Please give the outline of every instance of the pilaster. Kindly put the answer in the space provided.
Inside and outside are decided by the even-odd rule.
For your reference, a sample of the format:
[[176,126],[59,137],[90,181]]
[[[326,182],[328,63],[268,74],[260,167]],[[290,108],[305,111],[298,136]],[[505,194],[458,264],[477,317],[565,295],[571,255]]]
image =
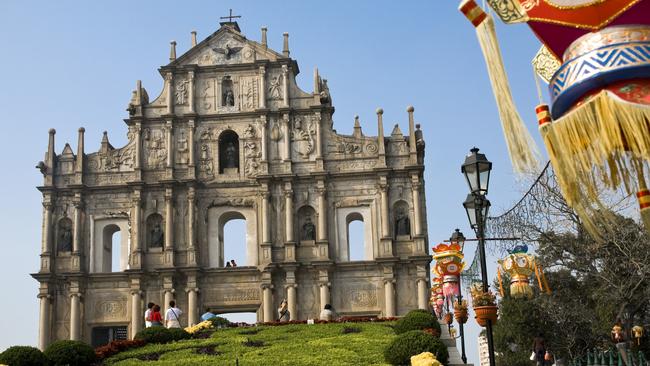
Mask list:
[[195,237],[196,233],[195,223],[196,221],[195,217],[196,211],[196,190],[194,186],[190,186],[188,189],[187,200],[188,198],[187,225],[187,240],[188,244],[187,255],[187,262],[188,266],[197,266],[196,253]]
[[82,211],[84,206],[81,192],[76,192],[73,201],[74,208],[73,219],[73,245],[72,260],[71,264],[72,266],[71,271],[77,272],[81,270],[81,262],[82,254],[81,250],[82,246],[82,229],[83,225],[82,218]]
[[140,240],[142,236],[141,231],[142,217],[142,208],[141,189],[138,187],[133,190],[131,194],[132,212],[131,230],[130,235],[132,250],[130,254],[130,269],[134,270],[138,270],[142,268],[142,254],[143,252]]
[[174,253],[175,249],[173,239],[174,241],[173,204],[173,191],[172,187],[167,187],[165,190],[165,235],[164,239],[165,243],[164,254],[164,265],[170,267],[174,265]]

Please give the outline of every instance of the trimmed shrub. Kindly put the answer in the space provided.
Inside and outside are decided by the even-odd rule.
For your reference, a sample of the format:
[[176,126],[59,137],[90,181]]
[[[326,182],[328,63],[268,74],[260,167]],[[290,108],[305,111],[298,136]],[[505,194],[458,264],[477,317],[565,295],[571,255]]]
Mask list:
[[447,348],[441,340],[437,338],[418,330],[413,330],[402,334],[396,337],[384,351],[384,357],[387,362],[393,365],[409,365],[411,356],[417,355],[423,352],[430,352],[435,355],[436,359],[443,364],[447,364],[448,360],[448,353]]
[[115,354],[131,348],[144,346],[146,343],[142,340],[115,340],[103,346],[98,347],[94,350],[98,360],[102,360],[111,356]]
[[416,330],[422,330],[427,328],[431,328],[438,331],[438,334],[440,334],[440,325],[437,318],[428,312],[421,310],[413,310],[408,313],[395,324],[394,329],[396,334],[401,334],[409,331]]
[[183,340],[191,338],[191,334],[188,333],[188,332],[181,328],[170,328],[169,327],[168,332],[170,335],[171,341],[176,341]]
[[53,343],[47,347],[44,353],[49,360],[52,366],[86,366],[92,364],[96,361],[96,356],[93,348],[89,345],[81,341],[61,340]]
[[230,321],[228,319],[221,317],[217,316],[210,319],[209,319],[212,323],[213,327],[220,328],[228,327],[230,325]]
[[37,348],[29,346],[13,346],[0,353],[0,364],[15,366],[48,366],[48,361],[45,355]]
[[143,341],[147,343],[167,343],[173,340],[171,335],[168,329],[164,327],[160,326],[151,326],[153,327],[146,328],[142,330],[135,335],[134,339]]

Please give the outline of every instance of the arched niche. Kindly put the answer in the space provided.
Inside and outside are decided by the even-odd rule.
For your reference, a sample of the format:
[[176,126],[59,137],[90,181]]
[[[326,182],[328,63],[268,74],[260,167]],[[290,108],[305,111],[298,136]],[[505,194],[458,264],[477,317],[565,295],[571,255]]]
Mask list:
[[246,251],[246,262],[237,264],[241,266],[258,266],[258,249],[257,222],[255,210],[251,207],[216,206],[208,209],[208,261],[207,265],[211,268],[223,268],[225,263],[224,252],[224,236],[224,227],[229,220],[241,219],[246,220],[245,247],[241,249]]
[[73,223],[68,217],[64,217],[59,220],[57,225],[56,238],[56,244],[57,252],[62,253],[67,252],[71,252],[73,248]]
[[393,235],[395,239],[403,238],[404,239],[410,238],[412,232],[411,219],[409,207],[407,202],[403,200],[399,200],[393,204],[392,215],[392,225]]
[[239,162],[239,137],[233,130],[225,130],[220,135],[218,140],[219,148],[219,174],[238,174],[240,165]]
[[157,213],[153,213],[147,217],[146,224],[146,244],[148,249],[157,248],[162,248],[164,245],[164,234],[165,230],[163,217]]
[[308,205],[300,207],[297,213],[298,216],[296,221],[297,225],[295,229],[297,230],[297,235],[295,236],[300,242],[307,241],[316,241],[317,230],[316,223],[317,225],[316,214],[315,209]]
[[[91,230],[90,273],[107,273],[112,272],[112,264],[115,250],[119,252],[119,271],[123,271],[129,269],[129,258],[130,248],[128,219],[126,217],[122,218],[112,218],[91,219],[92,231]],[[119,243],[114,240],[114,235],[119,231]]]
[[221,82],[221,90],[222,94],[221,97],[221,106],[226,107],[235,107],[235,98],[234,87],[233,82],[230,76],[225,76]]
[[336,214],[336,229],[337,235],[336,256],[338,261],[350,261],[350,246],[355,244],[350,242],[349,231],[349,224],[358,220],[363,222],[363,260],[374,260],[373,224],[370,206],[358,206],[356,207],[348,207],[338,208]]

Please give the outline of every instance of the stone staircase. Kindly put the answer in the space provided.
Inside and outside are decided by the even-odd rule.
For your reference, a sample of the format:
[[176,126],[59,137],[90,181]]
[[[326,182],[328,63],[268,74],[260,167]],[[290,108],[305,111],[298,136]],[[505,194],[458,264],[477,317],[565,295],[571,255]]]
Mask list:
[[449,358],[447,366],[463,366],[467,365],[469,366],[473,366],[473,364],[463,364],[460,353],[456,346],[456,340],[451,338],[450,333],[449,335],[447,323],[440,321],[441,334],[440,338],[443,342],[448,348]]

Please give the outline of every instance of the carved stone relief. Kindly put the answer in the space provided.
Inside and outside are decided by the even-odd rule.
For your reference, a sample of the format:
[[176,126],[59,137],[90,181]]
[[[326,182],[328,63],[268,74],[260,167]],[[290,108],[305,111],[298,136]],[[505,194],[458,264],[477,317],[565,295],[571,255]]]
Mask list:
[[188,164],[189,158],[189,142],[185,134],[185,129],[180,129],[177,142],[176,155],[176,159],[178,164]]
[[301,158],[308,159],[314,151],[316,130],[313,121],[306,121],[300,116],[294,117],[291,133],[292,144],[294,152]]
[[242,110],[254,110],[258,105],[259,96],[257,79],[254,77],[241,77],[241,93],[240,98]]
[[183,105],[187,104],[188,99],[189,80],[185,79],[181,79],[176,82],[176,84],[174,90],[175,97],[176,99],[176,104],[181,105]]
[[350,308],[356,310],[360,310],[377,307],[378,305],[377,288],[371,284],[360,284],[356,285],[352,285],[344,287],[344,303],[349,304]]
[[258,174],[259,170],[259,160],[261,157],[261,153],[258,148],[256,142],[252,141],[246,141],[245,146],[244,144],[246,162],[245,163],[245,173],[247,177],[254,177]]
[[269,98],[274,100],[281,99],[282,97],[282,80],[280,75],[270,76],[268,91]]
[[164,164],[167,154],[167,150],[165,144],[165,138],[163,129],[146,128],[143,133],[144,153],[146,167],[151,169],[162,168]]
[[204,179],[212,179],[214,176],[214,171],[213,158],[211,157],[210,148],[207,143],[202,143],[200,147],[199,170],[199,178]]

